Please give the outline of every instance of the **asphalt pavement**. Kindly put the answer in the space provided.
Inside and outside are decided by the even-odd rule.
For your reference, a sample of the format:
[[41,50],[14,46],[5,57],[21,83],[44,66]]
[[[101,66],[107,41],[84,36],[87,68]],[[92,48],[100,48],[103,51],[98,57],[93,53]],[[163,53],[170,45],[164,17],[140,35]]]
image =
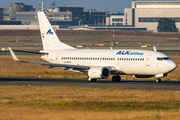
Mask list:
[[72,79],[54,78],[29,78],[11,77],[0,77],[0,85],[21,85],[40,86],[71,86],[90,87],[111,87],[120,88],[139,89],[145,89],[168,90],[180,90],[180,81],[163,81],[160,83],[156,83],[155,81],[141,80],[123,80],[120,82],[112,82],[112,80],[102,79],[96,81],[98,82],[89,82],[85,79]]

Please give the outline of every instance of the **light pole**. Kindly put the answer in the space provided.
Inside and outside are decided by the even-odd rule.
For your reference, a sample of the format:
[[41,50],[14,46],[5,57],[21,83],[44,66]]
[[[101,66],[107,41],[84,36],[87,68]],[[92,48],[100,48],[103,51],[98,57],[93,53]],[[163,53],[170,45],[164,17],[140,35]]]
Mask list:
[[81,25],[81,21],[82,21],[80,18],[79,23],[79,27]]

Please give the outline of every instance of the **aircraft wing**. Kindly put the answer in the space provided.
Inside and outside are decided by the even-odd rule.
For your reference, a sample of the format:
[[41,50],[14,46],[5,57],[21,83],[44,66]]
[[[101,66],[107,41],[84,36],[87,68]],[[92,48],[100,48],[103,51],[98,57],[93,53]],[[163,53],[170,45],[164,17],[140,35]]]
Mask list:
[[25,61],[19,60],[13,51],[9,46],[8,48],[12,56],[15,61],[27,63],[38,64],[49,66],[49,68],[58,67],[65,67],[65,69],[70,69],[71,68],[78,69],[82,69],[86,70],[90,68],[87,66],[72,65],[64,64],[50,63],[43,62],[39,62]]

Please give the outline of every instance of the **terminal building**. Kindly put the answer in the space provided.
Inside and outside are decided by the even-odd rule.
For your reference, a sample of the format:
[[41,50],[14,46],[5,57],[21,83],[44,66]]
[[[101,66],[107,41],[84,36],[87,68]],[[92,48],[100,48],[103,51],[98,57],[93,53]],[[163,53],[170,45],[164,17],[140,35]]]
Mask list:
[[[106,12],[99,12],[94,9],[88,9],[88,11],[86,12],[84,12],[84,8],[82,7],[77,7],[73,6],[67,7],[60,7],[53,6],[49,7],[45,7],[43,8],[46,13],[51,12],[53,15],[53,12],[70,12],[72,13],[71,18],[71,22],[68,23],[68,25],[105,25],[106,21]],[[54,22],[50,20],[52,25],[53,23],[54,25]],[[41,8],[40,6],[38,10],[41,10]]]
[[[132,1],[132,7],[130,8],[125,8],[124,10],[124,14],[121,13],[117,14],[110,13],[104,12],[99,12],[94,9],[88,9],[88,11],[84,12],[84,8],[82,7],[78,7],[72,6],[68,7],[64,6],[60,7],[61,6],[55,6],[55,2],[49,7],[44,7],[44,10],[49,20],[52,25],[59,25],[60,28],[67,28],[70,26],[92,26],[91,28],[95,27],[94,26],[98,29],[108,29],[106,28],[113,29],[120,29],[120,26],[123,30],[124,29],[128,28],[133,30],[140,29],[151,31],[157,31],[158,22],[160,18],[170,18],[174,20],[175,20],[177,28],[180,30],[180,13],[179,15],[180,7],[180,1],[134,1],[136,0]],[[32,5],[26,5],[22,3],[12,3],[10,8],[0,8],[0,25],[38,25],[37,11],[41,10],[41,6],[36,12]],[[96,27],[99,26],[99,28]]]
[[158,22],[160,18],[172,18],[176,23],[176,27],[180,29],[180,13],[179,15],[180,7],[180,1],[132,1],[132,8],[125,8],[124,11],[124,25],[131,25],[137,27],[147,28],[148,31],[157,31]]
[[124,19],[124,14],[107,14],[106,21],[106,25],[119,26],[123,26],[124,24],[125,17]]
[[[106,12],[98,12],[94,9],[90,9],[86,12],[84,12],[84,8],[82,7],[77,7],[73,6],[67,7],[64,6],[64,7],[55,6],[55,2],[49,7],[43,7],[43,9],[52,25],[66,26],[79,25],[105,25],[106,21]],[[32,5],[26,5],[22,3],[13,3],[12,2],[11,7],[5,8],[0,8],[0,23],[1,25],[5,25],[10,23],[10,25],[19,25],[19,24],[23,25],[38,24],[37,19],[37,13],[33,7]],[[39,7],[39,9],[37,11],[41,10],[41,7]]]

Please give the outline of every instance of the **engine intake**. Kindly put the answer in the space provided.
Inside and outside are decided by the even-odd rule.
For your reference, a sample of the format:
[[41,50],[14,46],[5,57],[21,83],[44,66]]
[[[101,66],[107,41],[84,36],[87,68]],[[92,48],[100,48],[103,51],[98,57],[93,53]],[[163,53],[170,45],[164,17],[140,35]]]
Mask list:
[[88,74],[89,78],[93,79],[102,78],[108,78],[110,76],[110,72],[108,68],[104,67],[93,67],[89,69]]

